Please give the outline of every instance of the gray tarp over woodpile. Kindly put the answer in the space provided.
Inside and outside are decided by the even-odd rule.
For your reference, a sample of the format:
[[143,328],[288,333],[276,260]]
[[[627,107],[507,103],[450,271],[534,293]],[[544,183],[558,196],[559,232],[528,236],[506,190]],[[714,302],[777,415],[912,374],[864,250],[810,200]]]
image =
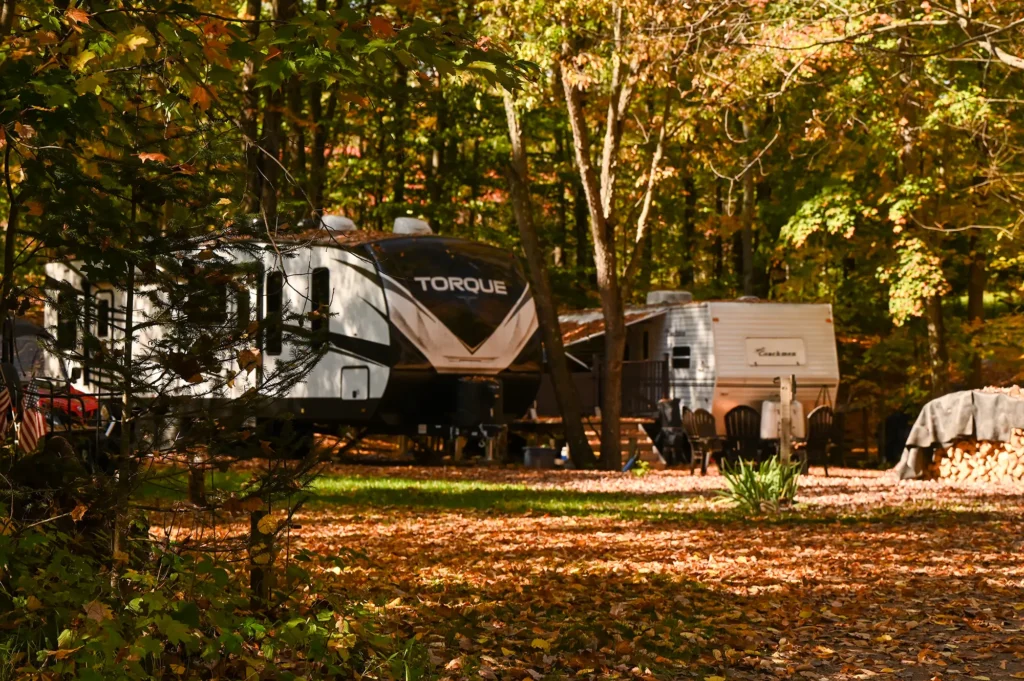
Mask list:
[[952,393],[931,401],[921,411],[910,433],[901,459],[895,468],[900,479],[921,478],[931,460],[931,452],[934,447],[948,447],[959,439],[969,438],[979,441],[1009,441],[1014,428],[1024,428],[1024,400],[1001,392],[985,392],[976,390]]

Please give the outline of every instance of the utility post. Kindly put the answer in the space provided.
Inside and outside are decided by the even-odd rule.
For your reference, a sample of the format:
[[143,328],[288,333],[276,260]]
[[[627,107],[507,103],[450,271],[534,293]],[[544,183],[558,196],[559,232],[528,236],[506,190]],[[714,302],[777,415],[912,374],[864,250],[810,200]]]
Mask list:
[[795,376],[790,375],[779,378],[780,390],[780,459],[785,465],[791,461],[792,443],[792,403],[794,395]]

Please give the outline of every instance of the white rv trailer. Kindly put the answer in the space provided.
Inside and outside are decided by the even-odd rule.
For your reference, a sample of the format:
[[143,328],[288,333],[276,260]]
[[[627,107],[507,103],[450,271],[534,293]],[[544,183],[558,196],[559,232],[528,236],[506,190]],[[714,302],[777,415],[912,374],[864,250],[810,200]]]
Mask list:
[[[332,429],[340,425],[361,425],[376,433],[448,435],[452,429],[504,423],[523,415],[533,400],[540,380],[542,353],[533,296],[514,254],[488,245],[434,234],[407,219],[398,219],[394,233],[359,232],[350,221],[324,218],[328,228],[283,239],[277,244],[244,249],[227,242],[217,247],[217,253],[232,262],[256,260],[262,273],[248,289],[226,299],[227,315],[241,318],[242,329],[248,321],[262,322],[266,328],[260,335],[263,372],[240,372],[234,358],[225,359],[236,378],[225,394],[211,396],[207,385],[181,382],[174,388],[177,396],[217,402],[259,387],[260,378],[302,351],[288,341],[304,342],[313,335],[301,316],[297,325],[276,329],[265,322],[291,312],[327,311],[327,350],[310,373],[284,395],[275,396],[263,418],[270,419],[289,412],[300,425]],[[71,367],[52,354],[45,359],[48,376],[71,378],[73,387],[89,394],[104,389],[108,378],[98,374],[82,344],[83,326],[100,339],[123,342],[126,293],[102,282],[89,281],[78,262],[46,264],[50,288],[70,284],[84,318],[60,319],[61,305],[46,304],[45,323],[61,346],[79,349],[83,361]],[[152,304],[142,295],[136,295],[135,324],[143,323]],[[143,346],[160,337],[160,326],[150,326],[135,337]]]
[[[687,292],[654,291],[648,296],[648,305],[628,308],[626,315],[627,331],[626,361],[663,361],[666,366],[668,395],[691,409],[703,408],[714,413],[719,431],[724,433],[724,415],[738,405],[749,405],[759,410],[763,402],[780,396],[776,378],[785,375],[796,375],[797,398],[806,414],[817,405],[833,404],[840,379],[836,341],[831,305],[825,304],[786,303],[751,300],[693,302]],[[600,309],[561,315],[560,320],[567,351],[583,362],[603,354],[604,323]]]

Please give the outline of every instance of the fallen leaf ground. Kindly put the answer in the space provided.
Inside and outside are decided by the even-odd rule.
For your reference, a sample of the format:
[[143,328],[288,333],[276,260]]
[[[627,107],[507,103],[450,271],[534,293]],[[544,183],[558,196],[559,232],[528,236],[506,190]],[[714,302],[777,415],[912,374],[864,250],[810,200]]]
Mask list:
[[299,541],[322,555],[353,550],[360,552],[336,578],[337,589],[383,606],[384,628],[427,646],[429,677],[485,679],[604,678],[711,679],[1024,679],[1024,565],[1021,561],[1024,489],[929,482],[897,482],[879,472],[842,470],[825,479],[819,470],[804,479],[796,511],[778,518],[743,519],[716,495],[723,479],[657,471],[642,477],[621,474],[483,469],[338,468],[318,482],[314,502],[300,518]]

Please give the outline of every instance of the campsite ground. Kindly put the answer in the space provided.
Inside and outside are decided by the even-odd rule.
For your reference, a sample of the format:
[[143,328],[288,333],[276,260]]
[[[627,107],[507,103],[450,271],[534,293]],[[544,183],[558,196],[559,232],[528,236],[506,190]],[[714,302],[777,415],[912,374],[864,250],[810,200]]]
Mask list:
[[417,641],[429,676],[480,679],[602,678],[799,679],[1024,679],[1024,566],[1021,562],[1023,490],[929,482],[896,483],[879,472],[842,470],[825,479],[819,469],[802,485],[797,511],[778,518],[743,519],[715,494],[723,480],[674,472],[652,472],[645,476],[579,472],[531,472],[520,470],[337,467],[316,484],[316,498],[298,519],[300,543],[324,556],[355,550],[337,576],[337,586],[355,599],[378,604],[377,616],[382,630]]

